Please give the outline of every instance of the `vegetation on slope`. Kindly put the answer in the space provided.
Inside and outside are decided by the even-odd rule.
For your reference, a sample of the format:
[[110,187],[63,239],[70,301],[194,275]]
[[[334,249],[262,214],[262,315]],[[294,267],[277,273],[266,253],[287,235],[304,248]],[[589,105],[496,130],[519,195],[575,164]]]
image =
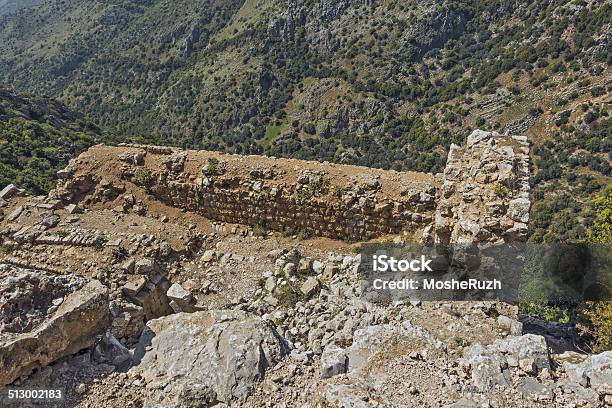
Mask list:
[[39,4],[44,0],[0,0],[0,16],[7,14],[13,13],[21,9],[30,7]]
[[20,96],[6,89],[0,88],[0,188],[12,182],[32,194],[44,194],[53,186],[56,172],[65,166],[70,159],[101,139],[102,135],[99,129],[86,120],[82,115],[72,112],[60,103],[45,98]]
[[612,8],[609,3],[595,0],[511,1],[476,0],[347,2],[342,0],[200,0],[155,0],[139,1],[55,0],[0,21],[0,78],[23,91],[50,95],[85,113],[125,139],[241,153],[259,153],[397,169],[437,172],[443,168],[450,143],[459,143],[475,127],[528,135],[534,143],[534,188],[533,241],[585,239],[596,215],[589,203],[610,180],[610,136],[609,109],[611,46],[608,40]]

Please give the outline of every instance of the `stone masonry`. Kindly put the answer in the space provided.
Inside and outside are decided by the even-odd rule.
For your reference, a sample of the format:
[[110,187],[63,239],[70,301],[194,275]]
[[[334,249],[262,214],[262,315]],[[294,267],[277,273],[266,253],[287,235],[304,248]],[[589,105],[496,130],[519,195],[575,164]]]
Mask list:
[[525,240],[530,203],[528,195],[528,146],[525,139],[476,130],[470,135],[466,147],[452,146],[443,175],[389,171],[353,166],[254,156],[243,156],[141,145],[95,146],[73,161],[60,175],[62,179],[53,195],[65,203],[78,203],[83,198],[89,203],[119,201],[124,208],[132,205],[131,190],[134,186],[167,205],[200,214],[211,220],[257,227],[263,231],[272,230],[295,234],[361,241],[390,234],[403,234],[427,241],[445,242],[475,239],[497,242],[507,240]]

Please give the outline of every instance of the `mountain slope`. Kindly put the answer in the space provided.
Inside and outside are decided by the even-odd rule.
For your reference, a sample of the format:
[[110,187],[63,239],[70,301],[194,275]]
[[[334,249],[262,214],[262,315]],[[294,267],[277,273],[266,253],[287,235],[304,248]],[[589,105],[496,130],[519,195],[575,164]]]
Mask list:
[[56,172],[64,167],[70,159],[102,138],[101,131],[85,119],[83,115],[72,112],[60,103],[44,98],[24,96],[0,87],[0,187],[12,183],[35,194],[43,193],[52,187]]
[[[444,149],[432,149],[465,135],[458,131],[482,119],[491,127],[522,120],[537,106],[545,92],[527,83],[538,79],[548,66],[557,64],[562,72],[578,62],[578,71],[601,82],[608,69],[606,36],[611,6],[602,2],[507,2],[402,2],[350,3],[337,0],[292,2],[247,0],[171,1],[165,0],[100,2],[71,0],[51,3],[3,22],[0,31],[3,79],[28,92],[50,94],[96,117],[102,125],[116,127],[123,133],[184,145],[242,152],[263,151],[273,154],[346,161],[389,167],[429,170],[442,168]],[[594,76],[588,69],[604,69]],[[553,80],[555,91],[562,81]]]
[[12,13],[23,8],[27,8],[36,5],[40,4],[43,0],[0,0],[0,16]]
[[[451,142],[459,143],[475,127],[529,135],[535,147],[534,193],[546,206],[540,229],[551,230],[565,211],[580,225],[589,214],[579,214],[585,202],[610,181],[610,141],[609,112],[612,9],[609,2],[593,0],[560,1],[470,1],[464,0],[428,1],[262,0],[113,0],[66,0],[52,1],[0,21],[0,79],[14,85],[18,90],[53,96],[128,139],[242,153],[255,153],[348,163],[401,170],[441,171]],[[563,198],[565,190],[580,202],[576,205]],[[580,145],[580,159],[567,161]],[[577,226],[570,236],[583,234]]]

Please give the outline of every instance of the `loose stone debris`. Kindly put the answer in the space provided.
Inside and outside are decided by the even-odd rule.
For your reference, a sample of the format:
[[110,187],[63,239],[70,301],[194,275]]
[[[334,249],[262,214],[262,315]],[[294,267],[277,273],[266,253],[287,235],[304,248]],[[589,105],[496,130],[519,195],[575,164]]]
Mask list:
[[375,305],[361,297],[359,244],[372,239],[400,242],[500,242],[525,240],[529,218],[529,147],[526,139],[475,130],[464,147],[453,146],[443,175],[398,172],[282,159],[186,151],[164,147],[132,145],[92,147],[60,172],[58,186],[46,197],[26,197],[13,185],[0,191],[0,374],[1,385],[65,389],[66,397],[58,407],[413,407],[430,406],[463,407],[598,407],[612,404],[612,354],[607,352],[589,356],[571,348],[571,329],[517,315],[517,307],[499,302],[402,302]]

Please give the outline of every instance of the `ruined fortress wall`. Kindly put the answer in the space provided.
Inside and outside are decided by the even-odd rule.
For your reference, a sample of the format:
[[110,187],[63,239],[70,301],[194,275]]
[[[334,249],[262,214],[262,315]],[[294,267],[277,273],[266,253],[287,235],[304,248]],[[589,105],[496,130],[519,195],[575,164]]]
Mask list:
[[304,198],[297,198],[291,188],[287,192],[274,187],[264,187],[258,192],[243,188],[230,189],[213,185],[206,186],[184,183],[170,183],[156,187],[156,194],[163,202],[198,213],[210,219],[231,223],[250,225],[283,232],[356,240],[401,232],[418,227],[432,220],[433,203],[411,203],[406,200],[390,200],[383,203],[368,199],[354,205],[346,204],[339,200],[326,200],[318,197]]
[[465,146],[452,145],[449,152],[436,209],[434,228],[436,242],[443,243],[518,241],[526,241],[528,230],[529,214],[531,205],[529,179],[529,144],[525,136],[505,136],[494,133],[475,130],[467,139]]
[[[453,147],[444,175],[389,171],[362,167],[258,156],[241,156],[202,151],[183,151],[178,149],[136,145],[124,145],[117,147],[97,146],[84,153],[62,172],[57,194],[66,201],[75,202],[87,195],[89,200],[106,201],[120,200],[125,188],[114,191],[111,180],[120,180],[127,186],[144,190],[152,197],[170,206],[200,214],[209,219],[296,234],[354,240],[364,240],[389,234],[407,233],[418,239],[443,241],[466,234],[483,239],[504,239],[504,229],[518,227],[518,235],[523,234],[524,214],[514,214],[525,207],[523,201],[512,207],[515,197],[524,200],[528,157],[521,149],[525,147],[522,140],[482,131],[478,137],[471,136],[465,148]],[[517,226],[508,212],[518,220]]]

